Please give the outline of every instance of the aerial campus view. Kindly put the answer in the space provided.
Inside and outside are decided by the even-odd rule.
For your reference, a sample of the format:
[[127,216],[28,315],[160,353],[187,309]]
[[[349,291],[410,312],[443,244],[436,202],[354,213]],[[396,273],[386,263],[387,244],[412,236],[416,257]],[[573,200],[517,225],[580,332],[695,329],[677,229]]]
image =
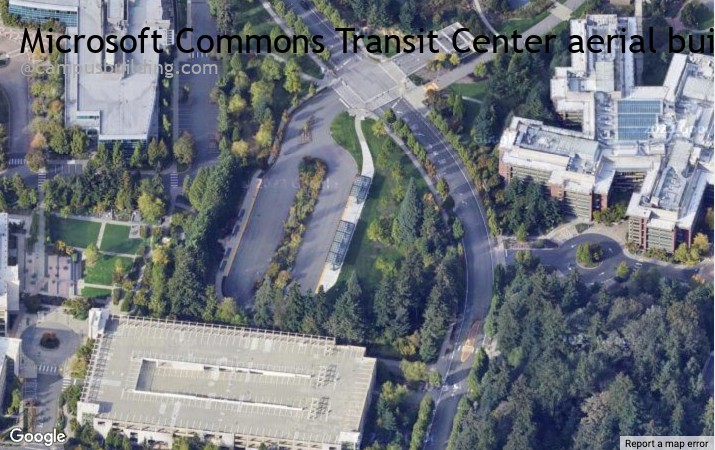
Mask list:
[[715,68],[711,0],[0,0],[0,448],[322,450],[536,450],[713,448],[714,310],[713,277]]

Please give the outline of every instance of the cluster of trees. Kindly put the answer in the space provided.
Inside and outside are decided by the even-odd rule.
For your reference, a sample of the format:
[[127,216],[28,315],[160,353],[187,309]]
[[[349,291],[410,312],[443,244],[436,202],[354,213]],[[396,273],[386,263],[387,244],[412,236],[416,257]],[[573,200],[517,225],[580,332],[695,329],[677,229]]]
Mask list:
[[388,109],[372,131],[377,135],[384,134],[384,131],[381,131],[382,127],[388,127],[392,129],[399,138],[403,140],[412,153],[417,159],[433,182],[436,182],[437,169],[435,165],[429,160],[426,149],[422,145],[417,139],[407,123],[403,120],[396,117],[393,109]]
[[549,195],[545,194],[541,185],[529,179],[525,180],[514,179],[508,186],[505,193],[505,209],[503,217],[503,231],[510,234],[515,234],[520,241],[526,241],[527,235],[543,232],[555,227],[561,222],[560,204]]
[[[132,444],[131,440],[120,432],[114,430],[110,430],[106,438],[104,438],[94,430],[93,425],[89,422],[80,424],[74,419],[69,423],[75,434],[70,437],[65,445],[67,448],[77,450],[131,450],[137,447]],[[203,448],[206,450],[213,450],[217,447],[213,446]],[[197,447],[198,450],[203,447]]]
[[27,186],[22,179],[19,174],[15,173],[11,178],[4,177],[0,178],[0,211],[5,212],[18,209],[27,210],[34,208],[37,204],[38,200],[37,191]]
[[619,202],[609,208],[605,208],[600,211],[593,211],[593,220],[596,222],[611,225],[625,219],[626,215],[627,206],[625,203]]
[[[238,158],[230,153],[222,153],[216,166],[201,169],[207,173],[203,182],[204,188],[200,195],[196,194],[194,207],[197,211],[183,224],[185,239],[172,250],[173,265],[167,268],[167,280],[165,293],[157,301],[163,305],[155,308],[159,315],[189,320],[198,320],[202,318],[213,296],[205,287],[214,283],[212,272],[218,262],[217,258],[224,254],[217,239],[230,231],[231,218],[236,213],[235,193],[242,189],[240,183],[245,171]],[[151,289],[157,289],[153,284]]]
[[[226,62],[223,66],[225,73],[218,79],[217,84],[211,94],[213,100],[218,103],[219,111],[217,122],[217,130],[220,135],[218,144],[220,152],[230,152],[241,158],[245,165],[266,158],[276,135],[276,122],[284,118],[285,111],[292,104],[296,104],[303,89],[298,62],[294,59],[290,59],[284,64],[271,57],[247,57],[237,53],[226,56]],[[292,98],[292,103],[285,101]]]
[[299,185],[287,219],[284,223],[284,233],[283,238],[277,249],[267,270],[267,275],[277,288],[284,288],[290,281],[290,272],[297,256],[306,227],[306,222],[315,209],[327,172],[327,166],[324,161],[310,157],[304,157],[299,166]]
[[[549,52],[527,53],[499,53],[493,62],[488,65],[477,65],[479,78],[488,77],[486,94],[472,123],[465,123],[462,99],[456,94],[433,92],[428,98],[431,120],[457,152],[475,185],[481,193],[487,215],[490,232],[496,236],[504,231],[516,233],[519,228],[518,220],[512,223],[516,226],[511,228],[508,216],[515,208],[507,200],[503,181],[498,173],[499,157],[496,147],[500,131],[505,125],[506,118],[516,115],[553,123],[557,118],[551,107],[548,82],[550,67],[564,55],[568,55],[567,47],[568,35],[565,30],[554,43],[555,50]],[[536,224],[534,231],[545,224]]]
[[689,265],[697,264],[697,263],[710,254],[710,243],[706,234],[702,233],[698,233],[694,236],[692,245],[690,247],[685,243],[681,243],[676,249],[673,256],[676,262]]
[[578,263],[586,267],[592,267],[603,261],[603,250],[599,244],[590,242],[586,242],[579,245],[576,252],[576,259]]
[[368,450],[393,450],[402,449],[408,447],[410,443],[404,438],[410,429],[414,420],[407,401],[409,391],[406,386],[394,383],[391,381],[386,381],[381,385],[380,392],[375,409],[374,428],[376,432],[375,438],[371,446],[367,447]]
[[712,17],[712,12],[706,5],[696,1],[690,1],[685,4],[680,13],[680,18],[683,24],[692,29],[697,30],[701,28],[701,18]]
[[[309,29],[301,17],[296,14],[292,9],[289,9],[283,0],[272,0],[273,7],[276,12],[285,22],[288,27],[297,35],[306,36],[310,39],[311,34]],[[320,6],[324,12],[327,12],[326,17],[335,23],[339,23],[344,25],[337,11],[332,6],[327,3],[321,3]],[[330,50],[326,48],[321,52],[316,55],[327,62],[330,57]],[[283,31],[278,27],[271,28],[271,38]],[[295,54],[301,56],[305,54],[305,48],[299,45]]]
[[609,449],[618,447],[619,435],[713,435],[713,404],[704,382],[702,370],[713,346],[713,284],[688,286],[661,276],[656,269],[635,271],[628,283],[616,285],[608,290],[599,285],[585,286],[575,271],[563,278],[548,272],[529,254],[521,254],[515,265],[505,269],[499,265],[495,273],[494,296],[485,331],[497,340],[499,354],[488,359],[483,354],[470,377],[470,398],[462,405],[449,448],[455,450],[563,448],[568,449]]
[[373,29],[377,29],[397,27],[402,31],[408,33],[416,31],[421,27],[426,28],[438,29],[448,17],[455,18],[461,22],[471,25],[469,20],[472,15],[464,14],[466,4],[459,2],[451,2],[443,0],[430,0],[426,1],[410,0],[397,1],[393,0],[336,0],[341,8],[349,10],[357,21]]
[[81,174],[63,177],[55,177],[47,181],[44,185],[45,204],[48,210],[58,212],[63,215],[74,214],[100,214],[111,210],[121,217],[128,217],[137,207],[145,220],[156,221],[165,214],[167,201],[163,183],[158,174],[151,178],[141,178],[138,172],[129,170],[120,143],[116,143],[110,152],[103,143],[100,143],[94,156]]
[[94,339],[87,339],[83,345],[79,347],[71,361],[70,372],[72,377],[82,379],[86,377],[89,364],[94,343]]
[[54,66],[55,70],[47,70],[32,73],[30,83],[30,93],[32,100],[30,107],[34,118],[29,126],[34,134],[30,143],[30,147],[26,155],[26,160],[29,168],[35,172],[45,167],[46,161],[46,154],[48,150],[60,155],[82,156],[85,152],[87,147],[87,140],[84,131],[77,127],[64,128],[63,71],[59,70],[58,64],[62,63],[62,54],[58,52],[43,54],[36,52],[33,56],[45,59],[44,63]]

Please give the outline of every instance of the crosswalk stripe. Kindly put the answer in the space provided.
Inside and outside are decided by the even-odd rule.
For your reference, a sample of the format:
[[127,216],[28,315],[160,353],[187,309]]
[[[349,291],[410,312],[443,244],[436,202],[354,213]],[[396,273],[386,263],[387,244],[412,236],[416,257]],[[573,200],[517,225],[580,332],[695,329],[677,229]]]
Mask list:
[[22,158],[11,158],[9,161],[9,165],[12,166],[18,166],[25,165],[25,160]]
[[171,173],[170,176],[170,181],[171,187],[178,187],[179,183],[178,182],[178,174],[176,173]]

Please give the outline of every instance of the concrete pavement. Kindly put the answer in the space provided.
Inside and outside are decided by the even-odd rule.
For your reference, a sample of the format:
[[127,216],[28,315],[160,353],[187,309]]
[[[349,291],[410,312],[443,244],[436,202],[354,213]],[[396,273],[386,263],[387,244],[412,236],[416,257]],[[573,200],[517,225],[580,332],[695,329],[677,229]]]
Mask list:
[[[283,224],[286,219],[298,188],[298,167],[305,155],[323,159],[329,168],[315,211],[308,222],[303,244],[294,265],[293,276],[305,289],[312,289],[316,284],[342,210],[358,168],[350,154],[335,143],[330,135],[330,126],[334,117],[345,110],[334,91],[328,90],[318,94],[295,112],[285,131],[281,152],[274,165],[266,172],[251,215],[242,240],[243,244],[239,247],[224,286],[224,294],[233,297],[242,305],[250,305],[255,286],[263,277],[273,255],[283,236]],[[311,115],[314,119],[312,130],[313,140],[307,144],[302,142],[302,125]]]

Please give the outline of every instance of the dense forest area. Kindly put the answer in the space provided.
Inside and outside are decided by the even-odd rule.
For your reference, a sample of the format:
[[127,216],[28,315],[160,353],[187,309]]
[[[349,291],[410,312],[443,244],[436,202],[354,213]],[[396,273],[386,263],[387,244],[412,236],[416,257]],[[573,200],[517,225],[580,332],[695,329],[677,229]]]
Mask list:
[[499,265],[495,273],[494,297],[485,331],[497,341],[496,350],[476,358],[469,380],[470,398],[462,403],[449,448],[453,450],[514,449],[617,449],[619,435],[713,435],[713,402],[705,387],[702,371],[713,346],[713,288],[711,284],[686,285],[663,277],[655,270],[636,271],[627,282],[617,283],[607,288],[599,285],[585,286],[574,271],[566,279],[549,272],[527,253],[522,253],[516,264],[505,269]]

